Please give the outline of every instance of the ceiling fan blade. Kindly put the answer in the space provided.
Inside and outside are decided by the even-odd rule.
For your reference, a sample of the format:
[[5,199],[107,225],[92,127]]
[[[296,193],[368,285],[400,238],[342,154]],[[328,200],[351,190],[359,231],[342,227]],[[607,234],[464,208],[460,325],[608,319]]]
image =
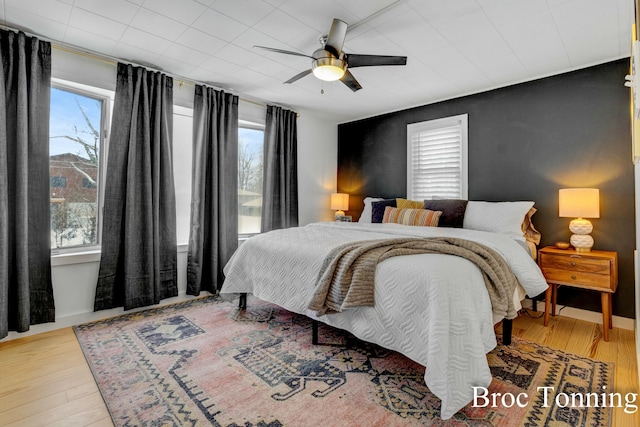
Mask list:
[[283,83],[285,84],[289,84],[294,82],[304,77],[312,72],[312,70],[310,69],[299,73]]
[[352,74],[347,70],[344,75],[340,80],[354,92],[358,91],[358,90],[362,89],[362,87]]
[[356,67],[371,66],[402,65],[406,65],[407,60],[407,56],[395,56],[373,55],[346,54],[346,60],[349,67],[350,68]]
[[334,19],[325,44],[325,49],[330,51],[338,57],[340,57],[345,39],[348,26],[346,22],[338,19]]
[[313,59],[315,59],[313,57],[302,53],[274,48],[267,47],[255,45],[252,47],[274,52],[284,54],[299,56],[306,57]]

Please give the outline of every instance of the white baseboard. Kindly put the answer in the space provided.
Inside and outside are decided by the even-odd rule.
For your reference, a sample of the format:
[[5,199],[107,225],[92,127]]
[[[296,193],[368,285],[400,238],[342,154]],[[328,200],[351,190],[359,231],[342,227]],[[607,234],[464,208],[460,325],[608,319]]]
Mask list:
[[[591,311],[567,306],[560,306],[556,305],[556,313],[558,313],[562,307],[561,315],[567,317],[599,324],[603,323],[602,313],[600,312]],[[635,330],[635,321],[634,319],[617,316],[612,316],[612,321],[613,327],[629,330]],[[522,306],[531,309],[532,307],[532,300],[528,299],[522,301]],[[544,311],[544,301],[538,301],[538,311]]]
[[[0,341],[1,342],[7,341],[28,336],[60,329],[77,325],[84,323],[135,312],[158,307],[169,304],[185,301],[191,299],[198,298],[186,294],[186,292],[180,292],[178,296],[162,300],[160,304],[138,308],[126,311],[122,307],[107,310],[103,310],[96,312],[91,312],[83,313],[57,318],[55,322],[40,324],[31,326],[29,330],[21,333],[10,331],[6,337]],[[203,291],[201,296],[209,295],[209,292]]]

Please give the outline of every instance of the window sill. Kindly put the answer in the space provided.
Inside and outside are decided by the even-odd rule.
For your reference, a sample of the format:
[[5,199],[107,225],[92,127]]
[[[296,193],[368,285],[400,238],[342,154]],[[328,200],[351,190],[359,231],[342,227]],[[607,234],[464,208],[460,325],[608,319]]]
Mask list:
[[[77,264],[99,262],[101,255],[101,249],[96,249],[94,250],[90,250],[51,255],[51,266],[54,267]],[[188,253],[188,243],[177,244],[177,253]],[[239,237],[239,244],[247,238],[245,237]]]
[[101,251],[99,250],[93,250],[89,251],[59,254],[51,256],[51,266],[53,267],[76,264],[98,262],[100,261]]

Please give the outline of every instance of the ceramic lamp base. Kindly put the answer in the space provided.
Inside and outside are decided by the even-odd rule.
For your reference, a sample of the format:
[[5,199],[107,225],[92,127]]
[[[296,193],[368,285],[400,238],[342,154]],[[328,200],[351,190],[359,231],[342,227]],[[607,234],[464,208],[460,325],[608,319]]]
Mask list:
[[570,241],[571,245],[575,248],[577,252],[589,252],[594,245],[594,241],[592,237],[588,234],[572,234]]
[[589,235],[593,229],[592,224],[588,219],[578,218],[571,221],[569,227],[570,231],[574,233],[571,237],[570,242],[577,252],[589,252],[594,244],[593,238]]
[[589,220],[582,218],[578,218],[571,221],[569,225],[569,228],[572,233],[580,235],[586,235],[590,234],[593,230],[592,224]]

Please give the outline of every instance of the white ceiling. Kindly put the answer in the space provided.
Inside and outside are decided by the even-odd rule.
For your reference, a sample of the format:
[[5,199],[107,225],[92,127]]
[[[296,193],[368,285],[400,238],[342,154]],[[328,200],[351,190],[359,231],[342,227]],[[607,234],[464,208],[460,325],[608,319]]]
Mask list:
[[[634,7],[631,0],[368,0],[0,0],[0,22],[9,27],[23,30],[49,40],[159,69],[176,76],[200,82],[208,82],[247,98],[286,105],[296,109],[311,109],[342,122],[530,80],[629,56]],[[407,66],[354,68],[352,72],[364,89],[354,93],[341,83],[323,83],[310,75],[288,86],[281,82],[310,67],[310,59],[261,51],[251,46],[261,45],[311,54],[319,46],[318,37],[327,33],[333,18],[339,18],[352,25],[366,20],[348,33],[343,50],[349,53],[408,56]],[[392,4],[386,11],[367,20],[374,13]]]

